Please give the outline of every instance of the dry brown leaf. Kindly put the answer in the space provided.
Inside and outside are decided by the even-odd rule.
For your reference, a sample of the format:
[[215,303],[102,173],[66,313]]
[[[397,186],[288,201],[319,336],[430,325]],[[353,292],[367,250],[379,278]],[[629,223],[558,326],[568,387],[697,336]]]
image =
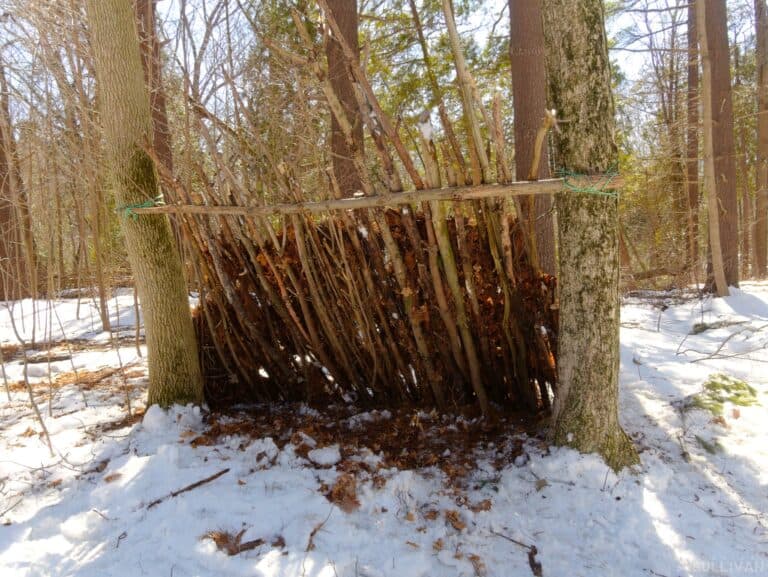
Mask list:
[[350,513],[360,506],[356,493],[356,480],[354,476],[348,473],[339,476],[330,491],[326,496],[328,500],[335,504],[346,513]]
[[211,539],[219,550],[225,552],[228,556],[233,556],[245,551],[251,550],[266,543],[263,539],[258,539],[246,542],[242,542],[242,538],[246,530],[244,529],[238,533],[234,534],[228,531],[218,530],[210,531],[202,536],[201,539]]
[[445,511],[445,518],[458,532],[466,528],[466,524],[461,520],[460,513],[455,510]]
[[413,511],[408,511],[408,512],[405,517],[407,521],[412,522],[416,520],[416,516]]
[[483,577],[487,574],[485,564],[479,556],[475,554],[469,554],[468,558],[472,564],[476,575],[479,577]]
[[374,475],[372,478],[372,483],[374,488],[377,489],[381,489],[385,486],[387,481],[386,478],[380,475]]
[[231,556],[237,554],[238,544],[239,541],[242,537],[242,533],[235,535],[227,531],[219,530],[214,530],[206,533],[202,538],[212,540],[216,546],[218,550],[223,551]]
[[28,427],[24,432],[19,435],[22,437],[31,437],[37,434],[37,433],[32,427]]
[[424,514],[424,518],[428,520],[433,521],[438,518],[439,512],[439,511],[435,509],[429,509],[431,510],[427,510]]
[[108,475],[104,477],[104,481],[108,483],[110,483],[118,479],[123,475],[119,472],[115,472]]
[[435,541],[434,541],[432,546],[434,551],[437,552],[441,551],[444,549],[444,545],[443,540],[440,538]]
[[735,420],[736,419],[740,418],[740,409],[735,407],[732,410],[732,416]]
[[237,482],[237,484],[241,486],[246,485],[246,482],[244,480],[240,479],[238,479]]
[[405,544],[415,549],[420,549],[420,546],[417,544],[411,541],[406,541]]
[[190,442],[190,445],[194,448],[202,446],[211,446],[217,443],[216,438],[204,434],[197,437]]
[[476,513],[482,511],[488,511],[492,508],[492,503],[490,499],[486,499],[471,506],[471,510]]
[[93,467],[87,471],[85,472],[90,473],[102,473],[106,468],[109,463],[110,459],[104,459],[99,462]]
[[306,459],[308,458],[308,453],[314,448],[306,442],[306,436],[297,430],[291,437],[290,441],[295,447],[295,451],[296,455]]

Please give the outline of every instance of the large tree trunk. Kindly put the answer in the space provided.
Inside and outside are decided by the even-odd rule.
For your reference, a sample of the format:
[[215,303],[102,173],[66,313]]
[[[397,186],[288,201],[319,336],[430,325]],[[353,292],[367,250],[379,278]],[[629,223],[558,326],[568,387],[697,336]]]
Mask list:
[[712,96],[714,79],[711,52],[709,46],[709,21],[711,14],[707,8],[707,0],[696,0],[698,27],[698,34],[702,66],[701,98],[702,102],[703,122],[704,189],[707,199],[709,226],[709,250],[716,294],[720,296],[728,296],[728,281],[722,239],[723,230],[722,221],[722,211],[718,205],[719,197],[717,193],[718,175],[715,142],[715,113],[716,99]]
[[706,21],[703,27],[706,34],[711,66],[711,88],[712,140],[715,177],[716,196],[719,206],[720,233],[725,279],[729,286],[738,286],[739,278],[738,239],[738,209],[736,189],[735,152],[732,97],[727,22],[727,14],[725,0],[703,0],[706,12]]
[[765,278],[768,258],[768,8],[765,0],[755,0],[756,36],[756,61],[758,101],[757,146],[757,185],[754,236],[754,267],[753,272],[756,278]]
[[[544,38],[541,23],[541,0],[509,0],[510,20],[510,55],[513,89],[515,144],[515,180],[524,180],[530,177],[544,179],[550,176],[546,143],[543,147],[538,166],[533,168],[536,135],[543,122],[546,105],[546,74],[544,58]],[[533,205],[534,211],[527,210],[526,220],[533,219],[535,235],[536,261],[544,272],[556,276],[554,229],[552,214],[552,198],[546,194],[522,199],[524,208]]]
[[[560,322],[558,366],[559,382],[555,397],[552,434],[555,442],[587,452],[597,452],[616,470],[639,461],[631,441],[618,424],[619,312],[618,195],[563,192],[556,197],[559,236]],[[542,5],[550,102],[564,121],[555,139],[559,163],[566,169],[580,173],[602,173],[618,161],[613,104],[602,0],[544,0]]]
[[[144,80],[138,34],[130,0],[88,0],[87,8],[95,66],[100,89],[100,100],[107,153],[118,208],[145,202],[158,194],[157,178],[152,161],[142,147],[152,139],[152,124],[149,95]],[[166,406],[173,403],[203,402],[202,379],[182,266],[166,217],[143,215],[135,219],[127,217],[122,221],[128,255],[135,279],[144,315],[150,381],[148,402]]]
[[698,161],[699,149],[699,72],[697,26],[695,5],[691,3],[688,7],[688,36],[687,121],[687,154],[688,224],[688,266],[694,281],[698,281],[699,259],[698,226],[699,191],[698,175],[699,171]]
[[[332,87],[352,127],[352,141],[359,153],[363,148],[363,124],[350,71],[341,44],[330,36],[326,46],[329,79]],[[338,183],[342,196],[348,197],[363,189],[361,181],[353,159],[355,155],[335,115],[331,115],[331,150],[333,161],[334,174]],[[354,52],[359,56],[358,29],[358,17],[356,0],[328,0],[328,7],[340,29],[344,39]]]

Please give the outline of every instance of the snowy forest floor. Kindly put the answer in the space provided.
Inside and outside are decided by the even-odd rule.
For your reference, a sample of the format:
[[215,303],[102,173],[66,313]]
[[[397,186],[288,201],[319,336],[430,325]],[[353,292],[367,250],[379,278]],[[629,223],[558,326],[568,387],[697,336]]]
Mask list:
[[[36,339],[54,341],[55,347],[19,348],[19,337],[31,339],[33,302],[0,303],[0,338],[11,399],[0,387],[0,576],[21,576],[294,576],[298,577],[537,576],[768,576],[768,284],[747,283],[725,300],[700,299],[680,293],[646,293],[627,298],[622,309],[620,410],[623,425],[641,452],[642,466],[615,474],[596,457],[552,446],[512,416],[493,427],[465,416],[329,408],[321,413],[308,407],[258,407],[237,415],[206,414],[195,407],[145,408],[146,359],[137,355],[132,295],[123,293],[110,302],[117,339],[101,332],[93,304],[83,300],[78,318],[75,299],[36,303]],[[25,354],[29,379],[52,442],[51,452],[30,404],[23,376]]]

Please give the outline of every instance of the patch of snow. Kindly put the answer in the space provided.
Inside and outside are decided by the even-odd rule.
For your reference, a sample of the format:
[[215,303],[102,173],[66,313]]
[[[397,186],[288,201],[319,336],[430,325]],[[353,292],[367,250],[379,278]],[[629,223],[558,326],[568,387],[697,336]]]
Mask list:
[[[300,441],[310,447],[307,461],[278,434],[252,440],[235,434],[210,447],[189,442],[204,430],[203,411],[196,407],[148,408],[140,424],[102,428],[127,418],[122,387],[104,387],[82,391],[74,384],[56,388],[48,417],[47,386],[34,383],[55,450],[50,453],[23,390],[0,399],[0,575],[89,577],[148,575],[326,577],[457,577],[477,574],[470,560],[477,556],[487,576],[531,577],[528,551],[508,539],[535,546],[545,575],[654,575],[702,577],[768,575],[768,443],[768,418],[768,328],[768,283],[745,283],[727,299],[681,299],[673,293],[662,295],[668,309],[653,306],[658,293],[627,299],[622,309],[620,414],[623,426],[641,451],[642,464],[634,471],[613,472],[598,457],[543,444],[539,438],[522,438],[524,452],[506,463],[500,461],[505,438],[481,451],[465,487],[457,489],[438,467],[406,472],[393,468],[369,446],[348,457],[345,438],[319,449],[313,438],[298,431]],[[757,391],[758,406],[725,405],[720,420],[690,402],[714,372],[744,380]],[[324,496],[340,476],[334,465],[364,462],[382,482],[360,475],[356,491],[360,508],[347,514]],[[85,299],[81,319],[76,319],[76,302],[63,299],[54,303],[64,326],[103,344],[97,320],[92,331]],[[244,531],[243,541],[264,539],[263,545],[230,557],[202,536],[212,530]],[[55,366],[68,373],[72,364],[92,370],[117,364],[116,353],[93,348]],[[0,340],[12,343],[9,309],[31,329],[31,300],[0,308]],[[388,411],[367,411],[346,419],[349,430],[392,419]],[[439,414],[417,413],[424,426],[457,431],[466,419],[443,420]],[[122,359],[145,371],[146,360],[120,348]],[[21,365],[15,361],[2,366],[12,380],[19,380]],[[132,310],[132,295],[119,294],[120,312]],[[132,408],[144,408],[144,391],[133,392]],[[691,335],[693,325],[705,322],[714,327]],[[453,510],[459,523],[455,527],[445,515]],[[300,408],[301,414],[321,416],[315,409]]]
[[321,466],[331,466],[335,465],[341,461],[341,456],[339,446],[339,444],[329,446],[308,451],[308,458],[314,463]]
[[150,433],[161,433],[165,432],[169,425],[170,421],[170,417],[167,410],[165,410],[158,405],[152,405],[147,410],[142,421],[142,425],[145,430]]

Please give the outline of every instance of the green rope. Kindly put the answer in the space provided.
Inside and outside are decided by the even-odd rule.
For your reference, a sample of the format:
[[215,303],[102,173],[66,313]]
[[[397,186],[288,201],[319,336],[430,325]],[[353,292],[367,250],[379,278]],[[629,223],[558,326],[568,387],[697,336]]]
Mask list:
[[564,169],[558,169],[555,174],[563,180],[563,184],[565,189],[573,192],[611,197],[615,198],[618,197],[618,190],[610,189],[610,184],[619,174],[615,165],[607,170],[604,174],[600,175],[600,179],[595,183],[584,186],[578,184],[578,179],[590,176]]
[[116,208],[116,212],[121,213],[123,218],[132,218],[134,222],[138,220],[138,214],[133,210],[144,208],[150,208],[163,205],[165,204],[162,195],[158,195],[158,196],[140,203],[127,204]]

